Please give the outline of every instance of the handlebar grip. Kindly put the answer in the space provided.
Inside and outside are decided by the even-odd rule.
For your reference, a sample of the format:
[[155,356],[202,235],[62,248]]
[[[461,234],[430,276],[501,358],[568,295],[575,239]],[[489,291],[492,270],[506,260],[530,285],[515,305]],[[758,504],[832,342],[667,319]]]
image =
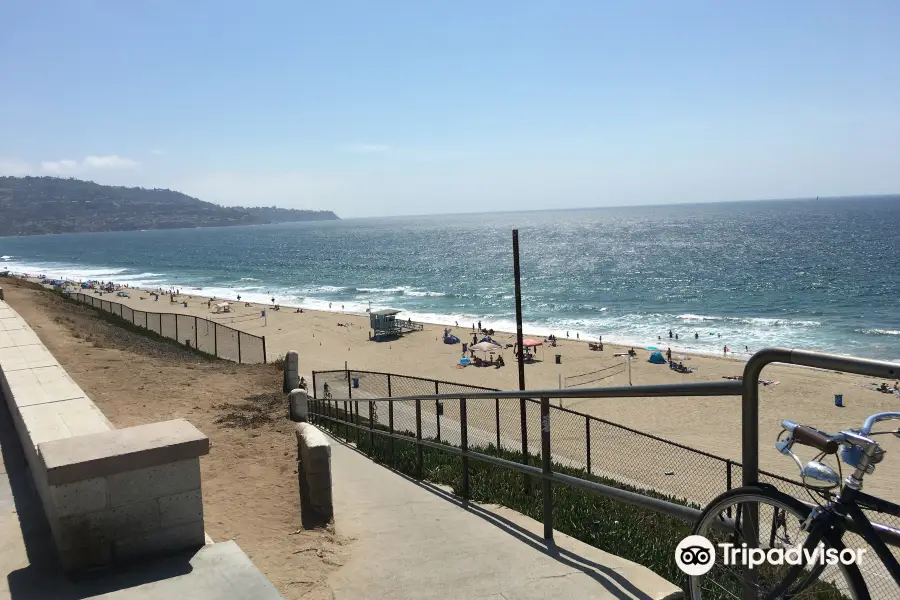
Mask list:
[[819,450],[828,454],[833,454],[837,452],[839,448],[839,442],[831,438],[822,432],[806,425],[798,425],[793,431],[792,436],[795,442],[816,448]]

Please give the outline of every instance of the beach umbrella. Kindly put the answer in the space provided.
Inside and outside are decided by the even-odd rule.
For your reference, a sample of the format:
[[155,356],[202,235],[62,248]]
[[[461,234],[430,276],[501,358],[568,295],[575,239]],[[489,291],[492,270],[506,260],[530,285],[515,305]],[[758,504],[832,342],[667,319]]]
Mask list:
[[502,350],[502,346],[491,342],[478,342],[480,343],[470,346],[470,350],[475,350],[486,353],[491,352],[497,352]]
[[543,342],[538,340],[527,338],[529,339],[524,339],[522,343],[524,347],[533,347],[540,346],[544,343]]

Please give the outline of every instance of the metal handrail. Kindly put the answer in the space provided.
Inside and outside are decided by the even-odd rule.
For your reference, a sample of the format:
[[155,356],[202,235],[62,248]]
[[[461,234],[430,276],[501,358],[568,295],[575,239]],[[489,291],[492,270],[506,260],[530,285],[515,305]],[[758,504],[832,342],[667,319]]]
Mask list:
[[371,401],[386,402],[421,400],[456,400],[463,396],[467,399],[475,400],[484,399],[529,399],[546,397],[556,399],[585,398],[661,397],[712,396],[740,396],[743,392],[742,383],[737,381],[726,381],[724,382],[700,382],[696,383],[590,388],[580,388],[537,390],[506,390],[479,392],[428,394],[379,398],[357,399],[356,401],[367,402]]
[[[549,398],[567,399],[641,397],[742,396],[742,479],[744,486],[759,483],[758,446],[758,422],[759,376],[764,366],[774,362],[780,362],[887,378],[896,378],[900,366],[894,363],[781,348],[768,348],[756,353],[747,363],[742,381],[706,382],[656,385],[538,390],[498,390],[369,398],[340,398],[333,401],[353,404],[370,403],[370,420],[372,403],[388,403],[391,408],[395,402],[416,402],[417,424],[416,442],[420,462],[422,447],[431,447],[460,456],[465,462],[470,458],[496,464],[543,480],[547,486],[553,482],[576,487],[690,521],[698,518],[701,512],[694,508],[578,478],[553,472],[551,466],[549,418]],[[472,451],[466,447],[458,448],[421,439],[421,401],[466,400],[516,399],[540,403],[542,420],[541,433],[543,469]],[[371,420],[368,428],[352,423],[352,413],[350,422],[323,415],[318,416],[375,434],[408,441],[410,436],[375,429]],[[872,523],[888,544],[900,545],[900,536],[896,530],[884,525]],[[552,514],[545,509],[545,536],[552,539]],[[349,384],[351,370],[338,370],[326,372],[346,372]],[[461,414],[463,436],[468,425]],[[523,440],[523,458],[527,459],[528,450]],[[464,497],[469,486],[464,485]],[[467,480],[467,466],[463,478]]]

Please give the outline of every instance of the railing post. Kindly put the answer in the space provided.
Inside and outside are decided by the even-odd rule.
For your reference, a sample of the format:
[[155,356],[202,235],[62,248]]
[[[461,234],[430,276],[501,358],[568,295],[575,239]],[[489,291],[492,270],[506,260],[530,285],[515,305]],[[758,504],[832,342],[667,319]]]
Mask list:
[[500,400],[498,397],[495,401],[495,419],[496,439],[496,443],[497,453],[499,457],[501,445],[500,434]]
[[195,316],[195,345],[194,343],[195,350],[199,350],[198,346],[199,336],[198,325],[199,321],[197,316]]
[[312,371],[312,380],[313,396],[317,398],[316,377],[316,371]]
[[[526,411],[526,399],[522,398],[520,401],[520,427],[521,441],[522,463],[528,466],[529,462]],[[524,492],[527,496],[531,491],[531,483],[530,478],[526,473],[523,477]]]
[[347,400],[344,400],[344,416],[341,420],[344,424],[344,436],[345,440],[350,441],[350,428],[353,420],[352,407],[351,403]]
[[543,517],[544,531],[544,539],[548,541],[553,540],[553,497],[552,482],[547,476],[551,474],[552,470],[552,465],[550,429],[549,398],[541,398],[541,437],[542,471],[545,476],[543,479],[543,497],[544,513]]
[[368,403],[369,407],[369,440],[371,451],[374,456],[375,440],[375,436],[374,429],[375,425],[374,420],[374,402],[370,400]]
[[726,459],[726,491],[731,491],[733,483],[732,482],[732,462],[730,459]]
[[[436,430],[436,436],[438,441],[442,440],[441,439],[441,422],[440,401],[435,399]],[[439,394],[439,385],[438,381],[434,381],[434,391],[435,395]]]
[[591,474],[592,470],[591,463],[591,436],[590,417],[586,415],[585,419],[586,429],[585,427],[586,450],[586,461],[587,473]]
[[422,439],[421,399],[415,399],[415,406],[416,432],[416,475],[419,479],[423,477],[423,448],[421,443]]
[[179,337],[178,330],[178,322],[177,315],[178,314],[174,315],[175,327],[175,341],[180,344],[182,343]]
[[[238,363],[241,364],[242,362],[241,341],[240,331],[234,330],[237,331],[238,345]],[[177,324],[177,319],[176,322]]]
[[264,335],[263,337],[262,335],[263,358],[263,364],[267,364],[266,340],[265,336]]
[[460,405],[461,437],[461,448],[463,452],[462,461],[463,472],[462,473],[462,497],[466,500],[470,498],[469,481],[469,459],[468,454],[467,417],[467,409],[466,398],[460,398]]
[[[212,322],[213,326],[214,336],[214,354],[218,359],[217,342],[217,330],[218,326],[216,322]],[[145,314],[145,325],[146,323],[146,312]]]
[[[389,431],[391,435],[389,439],[389,448],[392,460],[394,455],[394,404],[391,400],[389,403]],[[387,374],[387,394],[388,398],[392,398],[392,393],[391,374]]]

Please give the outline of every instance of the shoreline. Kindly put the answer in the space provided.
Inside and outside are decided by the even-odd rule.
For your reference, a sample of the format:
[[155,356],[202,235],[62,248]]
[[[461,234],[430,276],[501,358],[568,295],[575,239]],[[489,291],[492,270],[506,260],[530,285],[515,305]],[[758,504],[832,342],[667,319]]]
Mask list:
[[[689,346],[669,342],[667,338],[650,342],[631,339],[630,334],[606,334],[599,336],[575,329],[567,331],[525,321],[523,325],[523,335],[546,340],[552,333],[560,341],[585,343],[602,341],[604,345],[641,350],[649,350],[654,347],[665,353],[667,348],[680,355],[716,358],[744,363],[752,356],[753,351],[732,351],[730,347],[727,357],[720,351],[706,351]],[[205,289],[191,285],[190,287],[160,283],[156,288],[134,284],[142,282],[117,282],[111,278],[101,280],[105,283],[132,290],[140,290],[149,294],[180,290],[180,296],[205,300],[217,299],[232,302],[248,302],[261,309],[272,309],[273,303],[265,301],[272,294],[253,291],[229,291],[216,287],[217,295],[206,294]],[[497,323],[506,323],[505,319],[491,320],[488,316],[460,315],[447,315],[399,309],[398,319],[410,319],[426,325],[454,328],[460,331],[471,331],[470,326],[480,321],[485,329],[493,329],[498,333],[514,335],[515,331]],[[346,315],[367,318],[368,312],[354,310],[338,310],[339,301],[317,300],[313,303],[299,303],[289,300],[287,304],[276,303],[282,307],[332,315]],[[42,283],[40,277],[26,272],[9,271],[11,275],[25,278],[36,283]],[[67,279],[79,284],[88,281],[100,281],[96,279]],[[332,308],[324,308],[325,303],[336,305]],[[470,322],[463,322],[455,316],[461,316]],[[258,280],[248,279],[252,283]]]

